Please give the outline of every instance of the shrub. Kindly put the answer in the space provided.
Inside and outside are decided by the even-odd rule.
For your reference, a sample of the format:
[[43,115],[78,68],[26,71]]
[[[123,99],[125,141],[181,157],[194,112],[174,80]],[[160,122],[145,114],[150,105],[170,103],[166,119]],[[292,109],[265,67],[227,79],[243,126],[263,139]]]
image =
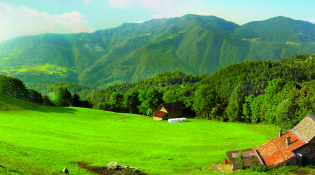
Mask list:
[[239,168],[241,171],[244,167],[244,163],[242,159],[243,155],[243,150],[240,150],[239,153],[236,164]]

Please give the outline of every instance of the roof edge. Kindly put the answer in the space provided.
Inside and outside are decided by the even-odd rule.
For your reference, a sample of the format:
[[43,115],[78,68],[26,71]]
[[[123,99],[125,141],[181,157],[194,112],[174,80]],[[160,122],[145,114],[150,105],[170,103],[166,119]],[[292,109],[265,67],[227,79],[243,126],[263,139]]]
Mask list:
[[307,144],[308,142],[309,144],[309,142],[305,140],[305,139],[292,129],[291,130],[292,132],[300,138],[303,142]]
[[257,150],[259,149],[256,149],[252,148],[252,149],[255,153],[257,157],[261,163],[261,164],[266,165],[266,164],[263,159],[260,155],[259,151]]

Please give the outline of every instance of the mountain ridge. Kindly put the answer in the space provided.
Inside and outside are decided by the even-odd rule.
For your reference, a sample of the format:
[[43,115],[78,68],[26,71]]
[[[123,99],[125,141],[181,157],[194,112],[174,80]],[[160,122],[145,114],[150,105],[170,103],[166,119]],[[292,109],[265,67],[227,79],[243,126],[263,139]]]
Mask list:
[[[140,23],[125,23],[115,28],[100,30],[90,33],[68,34],[53,34],[49,33],[32,36],[22,36],[0,42],[0,73],[9,74],[20,78],[27,83],[55,83],[66,81],[77,83],[87,86],[105,87],[116,82],[134,82],[164,72],[180,71],[189,74],[211,74],[228,65],[245,61],[258,60],[277,60],[303,53],[311,54],[315,53],[315,24],[280,16],[261,21],[254,21],[241,25],[213,16],[202,16],[189,14],[180,17],[166,19],[154,19]],[[46,64],[51,67],[55,66],[57,70],[49,69],[49,71],[39,70]],[[32,80],[35,76],[39,80]]]

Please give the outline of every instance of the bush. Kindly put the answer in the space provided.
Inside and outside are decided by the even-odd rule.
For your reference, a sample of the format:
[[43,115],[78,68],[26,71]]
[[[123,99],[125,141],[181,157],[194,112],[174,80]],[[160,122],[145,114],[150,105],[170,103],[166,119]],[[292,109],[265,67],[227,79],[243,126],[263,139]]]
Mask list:
[[265,172],[270,171],[271,168],[267,166],[263,165],[258,165],[254,166],[251,166],[249,169],[249,171],[261,172]]
[[241,171],[244,167],[244,163],[242,159],[243,157],[243,150],[240,150],[239,153],[238,158],[236,164],[239,168]]

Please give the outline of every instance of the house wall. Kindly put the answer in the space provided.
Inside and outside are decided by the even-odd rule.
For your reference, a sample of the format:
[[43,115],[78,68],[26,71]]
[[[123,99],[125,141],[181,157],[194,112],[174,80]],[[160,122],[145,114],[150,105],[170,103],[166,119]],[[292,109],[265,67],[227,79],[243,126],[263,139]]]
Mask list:
[[168,112],[167,117],[168,119],[173,118],[175,118],[183,116],[183,110],[177,110],[179,111],[174,111]]
[[153,115],[153,120],[156,121],[161,121],[162,119],[163,118],[155,117]]
[[165,108],[163,106],[158,110],[162,111],[167,112]]
[[308,146],[310,151],[311,156],[310,154],[310,159],[315,159],[315,138],[314,138],[309,142]]
[[309,143],[302,147],[294,151],[294,155],[295,154],[299,153],[303,155],[302,156],[303,160],[308,160],[315,159],[315,139],[312,139]]
[[286,166],[296,166],[297,164],[297,160],[295,156],[290,159],[286,161]]
[[281,163],[275,166],[293,166],[297,165],[296,157],[295,156],[293,157],[292,158]]
[[303,160],[307,159],[308,160],[315,159],[315,139],[312,139],[308,144],[294,151],[295,154],[299,154],[298,153],[302,154]]

